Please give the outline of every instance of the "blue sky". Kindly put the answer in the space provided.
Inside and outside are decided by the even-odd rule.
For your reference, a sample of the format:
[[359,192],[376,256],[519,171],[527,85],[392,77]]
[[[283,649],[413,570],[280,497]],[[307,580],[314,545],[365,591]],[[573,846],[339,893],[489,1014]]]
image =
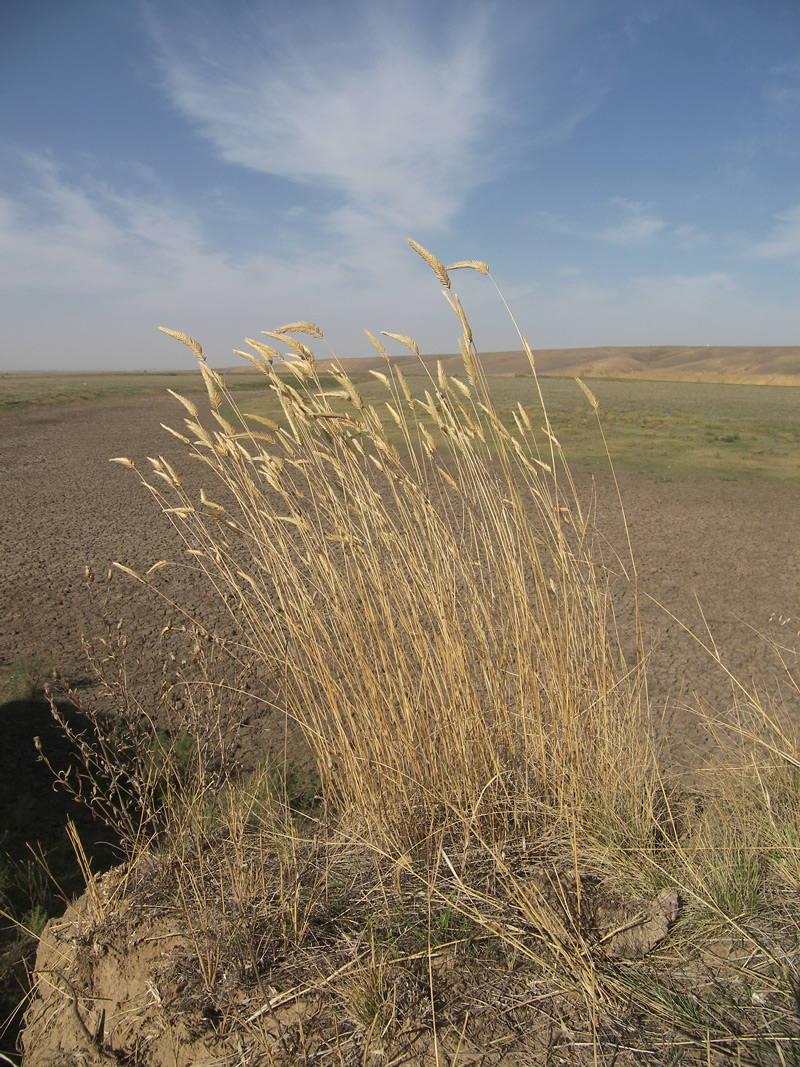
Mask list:
[[[0,13],[0,370],[136,369],[190,365],[190,353],[156,331],[160,324],[197,336],[216,365],[230,365],[244,338],[300,318],[316,321],[339,357],[370,353],[363,329],[411,334],[427,352],[456,351],[458,328],[433,275],[403,241],[410,234],[444,260],[486,259],[534,347],[661,344],[800,344],[800,4],[795,0],[229,0],[125,2],[109,0],[5,0]],[[520,347],[486,278],[462,271],[454,277],[482,350]]]

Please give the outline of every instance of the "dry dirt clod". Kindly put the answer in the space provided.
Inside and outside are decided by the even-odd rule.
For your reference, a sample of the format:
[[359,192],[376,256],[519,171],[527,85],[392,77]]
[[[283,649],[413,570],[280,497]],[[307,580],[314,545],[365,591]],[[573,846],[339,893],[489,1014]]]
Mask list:
[[[622,917],[628,915],[616,929],[612,926],[601,940],[607,956],[613,959],[641,959],[666,937],[670,926],[679,914],[679,901],[677,892],[670,888],[664,888],[652,902],[630,917],[636,905],[628,904],[617,910],[617,916]],[[606,924],[613,916],[613,910],[606,914]]]

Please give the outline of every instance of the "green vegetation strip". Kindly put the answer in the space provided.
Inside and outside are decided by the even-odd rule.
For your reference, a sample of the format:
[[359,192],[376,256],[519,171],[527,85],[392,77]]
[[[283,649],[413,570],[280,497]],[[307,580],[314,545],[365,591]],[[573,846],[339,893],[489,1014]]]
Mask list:
[[[599,402],[599,415],[617,469],[646,474],[665,481],[697,478],[794,480],[800,476],[800,391],[789,387],[599,379],[587,382]],[[168,388],[183,394],[206,391],[199,371],[72,374],[0,374],[0,413],[26,407],[106,398],[164,394]],[[571,464],[598,472],[606,467],[605,454],[594,413],[573,379],[540,378],[551,424]],[[492,377],[492,388],[497,410],[506,425],[513,427],[512,409],[521,401],[535,422],[539,404],[534,383],[530,375]],[[230,388],[253,393],[241,407],[248,412],[281,421],[283,415],[277,401],[266,389],[263,375],[239,370],[226,376]],[[352,376],[365,400],[380,407],[389,397],[384,385],[367,373]],[[425,374],[407,376],[413,393],[421,398],[435,387]],[[386,426],[389,437],[401,442],[393,422],[387,415]],[[322,388],[336,388],[333,378],[323,377]]]
[[[165,371],[122,373],[48,374],[0,374],[0,412],[42,405],[49,405],[86,400],[164,394],[168,388],[180,393],[206,391],[200,371],[188,371]],[[231,378],[235,389],[263,388],[264,377],[256,372],[237,372]]]
[[[644,473],[666,480],[707,476],[728,480],[747,478],[794,479],[800,477],[800,391],[787,387],[610,380],[596,380],[588,383],[599,403],[599,413],[614,463],[618,468]],[[547,378],[541,383],[550,416],[570,462],[600,468],[605,460],[594,414],[583,401],[574,382]]]
[[[599,403],[599,415],[614,464],[620,470],[643,473],[663,481],[711,477],[726,480],[749,479],[794,480],[800,476],[800,391],[789,387],[599,379],[586,382]],[[607,459],[594,412],[573,378],[543,378],[539,379],[551,424],[571,465],[597,471],[607,469]],[[492,392],[496,408],[504,424],[513,429],[513,409],[521,401],[535,426],[542,425],[541,410],[534,381],[529,375],[492,377]],[[383,403],[390,398],[385,386],[369,374],[352,376],[365,401],[384,411]],[[248,397],[241,410],[283,422],[279,403],[271,394]],[[406,377],[414,396],[424,397],[425,389],[434,394],[436,386],[423,374]],[[388,414],[384,423],[389,438],[399,445],[402,439]],[[335,381],[322,379],[323,389],[335,387]],[[541,435],[541,449],[546,452],[546,439]]]

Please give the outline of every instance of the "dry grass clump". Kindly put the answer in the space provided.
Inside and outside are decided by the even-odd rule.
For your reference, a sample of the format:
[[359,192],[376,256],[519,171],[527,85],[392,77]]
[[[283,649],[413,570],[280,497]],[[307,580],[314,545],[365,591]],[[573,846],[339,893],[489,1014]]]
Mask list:
[[[240,638],[220,662],[222,681],[185,679],[187,713],[166,727],[137,703],[128,716],[125,752],[104,749],[100,772],[86,743],[86,780],[113,781],[123,810],[130,863],[92,897],[93,914],[69,917],[44,942],[62,961],[62,992],[38,993],[29,1034],[44,1029],[97,943],[120,961],[130,940],[159,946],[138,986],[121,962],[116,981],[132,991],[115,1016],[86,999],[83,1027],[103,1055],[115,1050],[143,1063],[197,1062],[212,1049],[219,1063],[633,1063],[797,1063],[798,1002],[796,896],[800,801],[797,747],[751,696],[737,736],[752,743],[699,799],[666,789],[649,732],[643,655],[626,663],[611,600],[612,570],[636,586],[634,564],[603,560],[590,506],[582,506],[546,411],[515,410],[513,431],[499,417],[449,272],[460,267],[489,273],[484,263],[444,264],[412,242],[437,277],[460,323],[464,376],[435,375],[423,397],[415,397],[379,339],[370,338],[384,360],[385,404],[367,404],[344,370],[333,368],[334,389],[324,385],[307,340],[322,337],[312,323],[292,322],[242,352],[281,404],[280,423],[243,413],[191,337],[172,334],[195,351],[209,392],[210,424],[191,399],[177,396],[188,415],[177,435],[208,479],[196,499],[163,456],[141,478],[178,531],[187,565],[225,601]],[[260,697],[300,724],[316,765],[324,808],[300,814],[286,782],[268,768],[246,778],[225,762],[221,706],[237,686],[228,664],[257,665],[264,679]],[[116,565],[157,591],[162,559],[144,574]],[[385,335],[418,353],[410,337]],[[188,758],[175,746],[188,735]]]
[[[196,568],[226,601],[242,633],[243,655],[257,658],[273,674],[288,714],[301,724],[316,761],[327,802],[376,845],[393,853],[424,847],[444,836],[501,847],[506,838],[533,840],[557,827],[560,835],[610,810],[639,805],[653,790],[654,766],[642,708],[641,664],[625,665],[616,635],[606,570],[599,561],[597,535],[580,503],[544,409],[532,418],[520,405],[511,434],[497,416],[459,298],[447,294],[463,326],[464,379],[438,374],[423,399],[414,398],[379,340],[371,338],[385,360],[386,404],[366,405],[348,375],[334,368],[337,389],[322,388],[311,350],[293,335],[320,336],[309,323],[295,323],[270,333],[289,353],[255,340],[243,356],[260,369],[283,409],[283,426],[242,414],[194,340],[174,334],[197,353],[208,388],[213,427],[202,426],[195,403],[179,396],[189,415],[179,434],[210,475],[198,501],[189,498],[178,474],[162,457],[154,457],[148,486],[172,520]],[[386,423],[398,426],[406,447],[399,451],[390,441]],[[388,335],[415,352],[416,344],[400,335]],[[234,410],[234,426],[222,412]]]

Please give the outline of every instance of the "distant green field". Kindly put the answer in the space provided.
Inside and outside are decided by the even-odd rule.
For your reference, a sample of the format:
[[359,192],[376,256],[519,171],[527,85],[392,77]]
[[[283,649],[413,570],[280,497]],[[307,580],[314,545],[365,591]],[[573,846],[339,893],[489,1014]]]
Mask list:
[[[158,394],[163,395],[168,388],[181,393],[205,391],[200,371],[185,371],[167,372],[61,374],[51,373],[0,374],[0,412],[27,407],[110,397]],[[246,389],[263,386],[264,377],[255,371],[251,374],[246,372],[235,374],[236,389]]]
[[[666,479],[708,476],[724,479],[767,478],[780,480],[800,478],[800,389],[789,387],[710,384],[596,379],[587,383],[599,402],[599,412],[612,457],[618,469],[638,471]],[[598,438],[596,418],[574,380],[542,379],[542,388],[552,421],[570,461],[598,469],[604,462],[602,443]]]
[[[597,399],[604,431],[616,468],[670,480],[703,477],[726,479],[765,478],[781,480],[800,478],[800,388],[597,379],[587,382]],[[567,378],[540,378],[552,426],[571,464],[599,471],[607,466],[595,415],[575,381]],[[491,378],[494,402],[504,422],[512,427],[511,409],[521,400],[535,426],[541,424],[535,386],[530,376]],[[365,400],[379,405],[389,397],[384,386],[368,374],[353,377]],[[246,411],[280,420],[280,409],[273,397],[253,395],[243,407]],[[407,376],[413,393],[420,396],[433,386],[427,376]],[[393,421],[387,417],[386,426],[390,437],[397,436]]]
[[[787,387],[596,379],[587,382],[597,398],[608,445],[618,469],[645,473],[660,479],[711,477],[724,479],[763,478],[780,480],[800,478],[800,388]],[[107,397],[164,394],[168,388],[184,394],[205,391],[199,371],[102,374],[0,374],[0,412],[22,407]],[[605,468],[604,451],[593,412],[573,379],[544,377],[539,379],[554,429],[571,464],[597,471]],[[511,409],[521,400],[536,427],[538,402],[533,381],[528,375],[494,377],[491,381],[496,407],[506,423],[512,426]],[[281,409],[257,372],[238,371],[227,378],[236,391],[252,393],[240,403],[243,410],[279,420]],[[379,405],[389,397],[386,388],[367,373],[353,376],[366,401]],[[413,393],[421,396],[432,382],[421,374],[407,377]],[[387,415],[387,431],[394,433],[394,423]],[[335,387],[332,377],[324,381],[325,388]]]

